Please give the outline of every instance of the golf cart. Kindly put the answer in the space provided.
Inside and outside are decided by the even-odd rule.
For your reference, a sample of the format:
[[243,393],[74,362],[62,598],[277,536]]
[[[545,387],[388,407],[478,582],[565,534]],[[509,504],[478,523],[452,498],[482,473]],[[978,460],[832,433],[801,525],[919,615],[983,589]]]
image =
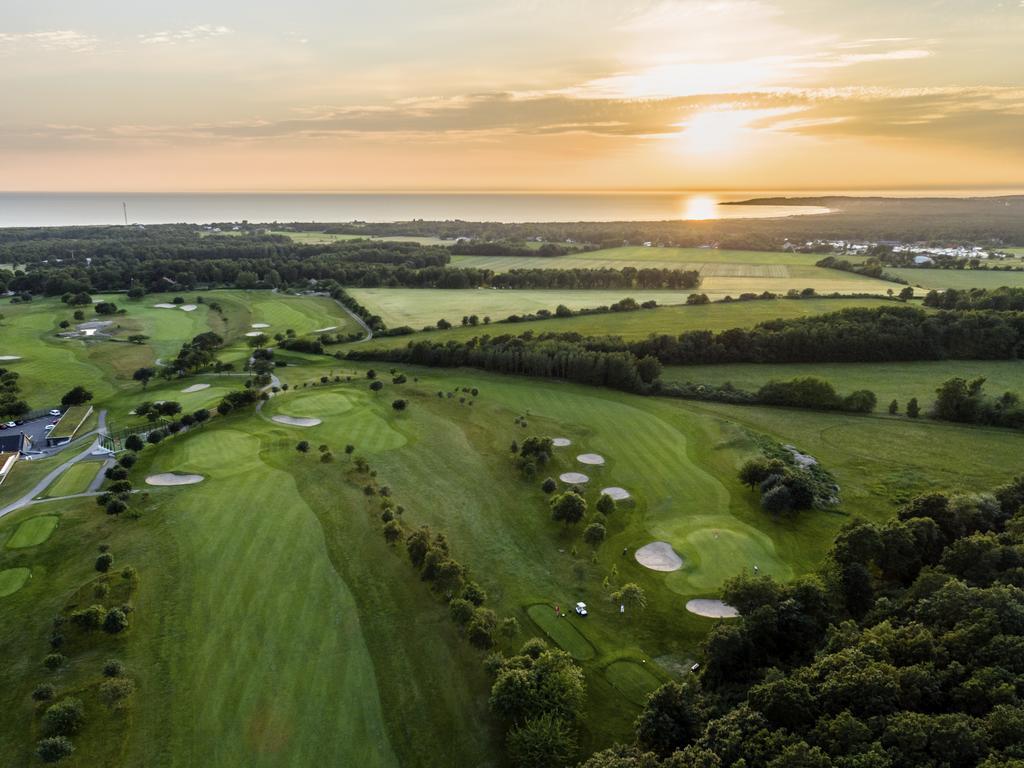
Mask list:
[[583,601],[575,603],[575,612],[582,617],[586,617],[588,614],[587,606]]

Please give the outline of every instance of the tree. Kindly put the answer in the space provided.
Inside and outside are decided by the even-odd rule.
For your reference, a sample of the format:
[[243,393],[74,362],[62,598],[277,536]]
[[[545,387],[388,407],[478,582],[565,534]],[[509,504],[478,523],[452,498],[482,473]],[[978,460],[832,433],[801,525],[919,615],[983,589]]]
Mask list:
[[681,750],[693,743],[700,734],[701,726],[700,719],[694,706],[695,695],[692,690],[677,682],[670,682],[663,685],[651,694],[635,723],[637,743],[643,749],[652,751],[662,757],[667,757],[677,750]]
[[460,625],[466,625],[472,618],[476,607],[470,601],[460,598],[455,598],[449,604],[449,609],[452,620]]
[[382,390],[383,386],[382,382],[378,380],[375,380],[370,383],[369,388],[372,391],[376,393]]
[[128,342],[134,344],[141,345],[151,337],[143,334],[132,334],[127,337]]
[[891,415],[897,415],[899,407],[898,401],[895,399],[890,402],[888,409],[888,413]]
[[626,584],[612,596],[614,601],[621,603],[632,609],[642,609],[646,607],[647,603],[646,593],[638,584],[630,582]]
[[144,448],[144,444],[141,438],[135,434],[131,434],[125,440],[125,448],[134,452],[140,451]]
[[297,443],[295,447],[297,451],[303,454],[308,453],[311,447],[308,441],[303,440]]
[[108,611],[103,623],[103,630],[109,634],[118,634],[124,631],[128,626],[128,622],[126,614],[119,608],[113,608]]
[[61,405],[64,407],[78,406],[83,405],[93,399],[93,394],[80,385],[74,387],[66,393],[64,395],[61,400]]
[[400,523],[396,520],[392,519],[385,524],[383,530],[385,540],[390,544],[395,544],[401,539],[402,533],[402,528]]
[[553,519],[561,521],[568,525],[577,523],[585,516],[587,509],[586,500],[579,494],[574,491],[567,491],[553,498],[550,505]]
[[405,399],[397,399],[392,402],[393,409],[397,412],[403,412],[407,407],[408,403]]
[[104,676],[110,678],[124,676],[126,670],[124,664],[119,660],[115,659],[111,659],[106,662],[105,663],[102,671]]
[[73,754],[74,748],[72,741],[64,736],[55,736],[42,739],[37,743],[36,753],[42,762],[49,764],[56,763]]
[[117,516],[127,511],[128,507],[126,503],[122,499],[116,498],[112,498],[103,506],[108,515]]
[[55,695],[56,691],[55,687],[51,684],[40,684],[32,691],[32,699],[35,701],[45,701],[52,700]]
[[747,460],[742,466],[739,472],[739,477],[740,481],[752,489],[764,481],[767,477],[773,473],[773,465],[766,459],[762,457],[758,457]]
[[604,541],[606,534],[606,529],[604,525],[598,522],[595,522],[588,525],[583,534],[583,538],[586,543],[592,546],[597,547],[600,543]]
[[131,696],[135,690],[135,684],[131,679],[123,677],[118,677],[106,680],[100,684],[98,694],[101,701],[110,709],[121,709],[125,704],[125,700]]
[[97,557],[95,564],[95,570],[102,573],[108,572],[112,565],[114,558],[109,552],[104,552]]
[[77,698],[67,698],[48,707],[41,720],[42,731],[48,736],[71,736],[78,732],[85,723],[84,706],[81,700]]
[[596,510],[607,517],[614,513],[616,506],[614,498],[607,494],[602,493],[596,505]]
[[907,416],[911,418],[918,418],[920,412],[920,408],[916,397],[911,399],[907,402],[906,411]]
[[552,478],[548,476],[543,482],[541,486],[542,491],[546,494],[551,494],[557,489],[557,485],[556,481]]
[[482,649],[490,648],[493,644],[493,634],[497,624],[496,614],[489,608],[477,607],[467,625],[467,636],[471,644]]
[[914,289],[910,286],[906,286],[898,293],[898,298],[904,301],[911,299],[914,295]]
[[521,726],[512,729],[508,736],[508,754],[512,764],[518,768],[561,768],[573,764],[578,748],[574,732],[563,719],[546,713],[527,721]]
[[269,337],[265,334],[261,333],[255,336],[248,337],[247,342],[248,346],[258,349],[264,348],[269,341]]

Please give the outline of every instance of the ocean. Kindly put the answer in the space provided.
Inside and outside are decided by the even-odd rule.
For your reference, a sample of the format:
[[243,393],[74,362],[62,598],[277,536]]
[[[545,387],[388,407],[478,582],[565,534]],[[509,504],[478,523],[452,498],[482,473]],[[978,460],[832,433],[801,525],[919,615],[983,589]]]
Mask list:
[[590,221],[633,221],[757,218],[825,213],[827,209],[809,206],[724,206],[719,203],[741,201],[770,193],[582,193],[459,193],[358,194],[354,193],[201,193],[44,193],[0,192],[0,227],[124,224],[124,203],[129,224],[240,222],[385,222],[417,219],[513,222]]

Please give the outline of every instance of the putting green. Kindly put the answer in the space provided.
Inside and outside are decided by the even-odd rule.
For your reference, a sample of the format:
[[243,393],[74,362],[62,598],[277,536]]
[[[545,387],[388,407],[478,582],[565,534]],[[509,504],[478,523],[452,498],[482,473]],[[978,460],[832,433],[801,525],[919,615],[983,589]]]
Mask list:
[[7,542],[6,547],[11,549],[32,547],[43,543],[51,536],[59,521],[59,517],[55,515],[41,515],[22,522]]
[[760,573],[785,581],[794,577],[793,569],[778,557],[772,538],[754,528],[745,526],[733,519],[723,517],[718,522],[723,526],[705,525],[706,520],[694,521],[701,526],[687,533],[682,541],[673,544],[684,557],[684,569],[669,574],[666,579],[666,585],[676,593],[688,595],[702,591],[713,592],[719,589],[726,580],[743,572],[752,573],[756,564]]
[[356,398],[351,394],[339,389],[334,389],[281,397],[281,406],[291,416],[323,419],[328,416],[335,416],[352,410]]
[[552,605],[536,604],[528,607],[527,612],[531,619],[560,647],[578,660],[585,661],[594,658],[596,654],[595,648],[574,625],[575,618],[571,618],[567,612],[565,619],[555,613]]
[[614,687],[626,698],[634,703],[642,705],[650,693],[660,686],[661,682],[656,676],[646,669],[645,665],[629,659],[621,659],[612,662],[605,668],[604,673],[607,680]]
[[331,390],[313,391],[273,398],[263,412],[270,417],[274,415],[325,419],[321,425],[309,428],[308,433],[338,449],[352,443],[360,454],[374,453],[393,450],[407,444],[407,436],[392,427],[387,419],[379,413],[380,402],[390,403],[390,399],[384,400],[384,394],[379,397],[358,390],[336,388]]
[[31,572],[29,568],[25,567],[18,567],[2,570],[0,570],[0,597],[6,597],[20,590],[31,576]]
[[149,474],[171,472],[179,474],[200,474],[215,480],[263,468],[259,458],[260,442],[256,436],[232,429],[204,430],[188,436],[187,440],[171,440],[167,448],[156,456]]

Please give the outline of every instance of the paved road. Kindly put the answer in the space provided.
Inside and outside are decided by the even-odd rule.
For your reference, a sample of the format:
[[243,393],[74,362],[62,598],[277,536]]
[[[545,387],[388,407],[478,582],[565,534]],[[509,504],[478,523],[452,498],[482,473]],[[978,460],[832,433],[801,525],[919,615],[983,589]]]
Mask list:
[[373,337],[373,332],[363,319],[339,301],[335,299],[336,303],[360,326],[366,334],[366,337],[354,343],[364,343],[371,340]]
[[[49,473],[27,493],[19,499],[5,506],[0,509],[0,518],[8,514],[31,504],[34,498],[40,494],[68,469],[75,464],[89,457],[100,444],[98,437],[90,443],[85,449]],[[98,429],[104,431],[106,423],[106,410],[99,411],[98,420],[99,424]]]

